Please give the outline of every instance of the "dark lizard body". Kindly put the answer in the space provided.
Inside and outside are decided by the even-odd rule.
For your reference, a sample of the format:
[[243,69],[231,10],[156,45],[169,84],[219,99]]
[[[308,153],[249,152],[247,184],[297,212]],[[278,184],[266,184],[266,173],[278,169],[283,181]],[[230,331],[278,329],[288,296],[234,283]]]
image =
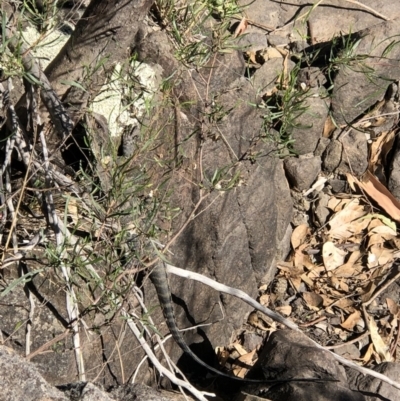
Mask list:
[[168,279],[166,271],[161,261],[152,271],[150,275],[150,278],[155,287],[167,326],[174,340],[181,349],[199,364],[208,369],[208,370],[221,376],[240,381],[258,383],[279,383],[291,381],[304,382],[338,381],[334,379],[312,379],[302,378],[267,380],[257,380],[241,378],[224,373],[210,366],[203,361],[189,348],[177,326],[173,306],[170,288],[169,287]]

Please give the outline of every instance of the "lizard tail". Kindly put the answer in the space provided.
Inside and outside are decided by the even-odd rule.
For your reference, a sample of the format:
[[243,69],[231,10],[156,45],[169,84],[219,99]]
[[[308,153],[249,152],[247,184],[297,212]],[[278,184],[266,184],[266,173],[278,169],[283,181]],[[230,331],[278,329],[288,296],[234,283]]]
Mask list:
[[231,379],[243,382],[260,383],[267,383],[274,384],[294,381],[295,382],[313,382],[338,381],[337,379],[299,378],[264,380],[256,380],[237,377],[232,375],[226,374],[210,366],[199,358],[189,347],[186,343],[182,335],[177,326],[172,301],[171,292],[169,286],[167,274],[162,262],[160,262],[152,271],[150,274],[150,278],[156,290],[166,323],[174,340],[181,349],[199,364],[215,374]]
[[249,381],[244,379],[226,374],[210,366],[203,361],[195,354],[193,352],[186,343],[182,335],[177,326],[173,306],[167,275],[164,267],[162,263],[160,263],[151,271],[150,278],[155,287],[165,320],[168,328],[174,340],[180,348],[194,360],[198,363],[212,372],[225,377],[241,381]]

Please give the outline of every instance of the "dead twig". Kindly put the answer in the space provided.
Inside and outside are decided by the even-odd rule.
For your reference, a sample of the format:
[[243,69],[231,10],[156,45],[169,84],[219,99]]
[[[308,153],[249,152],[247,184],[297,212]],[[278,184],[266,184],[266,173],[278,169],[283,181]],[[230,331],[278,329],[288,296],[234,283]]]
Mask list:
[[[224,285],[200,274],[190,271],[178,268],[166,263],[166,269],[167,273],[175,274],[181,277],[187,278],[198,281],[218,291],[237,297],[274,320],[295,331],[301,331],[297,325],[290,320],[285,318],[260,304],[243,291]],[[400,383],[395,381],[384,375],[367,368],[361,367],[341,356],[336,354],[317,343],[313,340],[309,338],[317,348],[328,351],[333,357],[341,363],[364,374],[375,377],[389,384],[398,389],[400,389]]]
[[25,356],[25,359],[29,360],[40,354],[46,350],[54,344],[60,341],[66,337],[70,332],[69,328],[65,330],[65,331],[51,340],[47,342],[33,352]]
[[[310,10],[296,18],[292,21],[279,28],[278,28],[274,31],[278,31],[283,29],[291,25],[296,23],[297,21],[301,20],[310,16],[310,12],[312,11],[320,5],[324,0],[320,0],[311,6],[311,10]],[[366,10],[372,14],[386,21],[390,21],[390,18],[376,11],[370,7],[367,6],[355,0],[343,0],[356,5]]]

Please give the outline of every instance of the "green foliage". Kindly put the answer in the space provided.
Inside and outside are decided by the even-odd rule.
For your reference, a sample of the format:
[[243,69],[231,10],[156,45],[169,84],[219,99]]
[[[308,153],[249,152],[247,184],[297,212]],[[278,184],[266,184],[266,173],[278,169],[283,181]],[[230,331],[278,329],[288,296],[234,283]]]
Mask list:
[[242,14],[245,8],[238,5],[237,0],[230,0],[226,1],[218,0],[196,0],[192,2],[178,3],[172,0],[158,0],[156,4],[157,16],[170,33],[174,41],[176,49],[176,57],[184,63],[199,66],[207,64],[213,54],[220,52],[226,52],[236,47],[228,30],[231,23],[231,18]]
[[278,149],[278,153],[285,153],[286,150],[293,154],[293,140],[292,135],[293,129],[300,127],[297,121],[299,117],[307,111],[308,107],[305,101],[311,95],[306,91],[302,90],[297,84],[297,79],[300,66],[296,66],[290,73],[286,84],[284,81],[284,77],[282,74],[280,81],[281,83],[277,91],[270,96],[265,98],[259,107],[266,110],[264,117],[264,130],[266,139],[276,144]]

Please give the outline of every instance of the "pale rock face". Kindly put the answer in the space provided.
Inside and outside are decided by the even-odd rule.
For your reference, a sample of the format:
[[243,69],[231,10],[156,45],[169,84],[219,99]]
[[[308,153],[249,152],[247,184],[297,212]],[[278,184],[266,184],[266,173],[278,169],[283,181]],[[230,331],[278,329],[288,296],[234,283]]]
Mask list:
[[[135,99],[127,99],[127,89],[123,83],[124,79],[119,79],[121,72],[121,65],[116,65],[113,73],[110,82],[104,85],[99,94],[93,101],[89,110],[104,116],[107,122],[111,137],[121,137],[125,127],[129,126],[134,128],[139,126],[139,121],[146,111],[146,104],[150,103],[153,96],[158,87],[156,78],[157,72],[150,66],[143,63],[132,62],[132,67],[135,76],[143,89],[143,93]],[[45,34],[41,34],[33,27],[29,26],[22,33],[24,41],[31,47],[33,54],[39,61],[43,71],[60,51],[69,38],[73,31],[74,26],[65,22],[61,30],[55,29]]]

